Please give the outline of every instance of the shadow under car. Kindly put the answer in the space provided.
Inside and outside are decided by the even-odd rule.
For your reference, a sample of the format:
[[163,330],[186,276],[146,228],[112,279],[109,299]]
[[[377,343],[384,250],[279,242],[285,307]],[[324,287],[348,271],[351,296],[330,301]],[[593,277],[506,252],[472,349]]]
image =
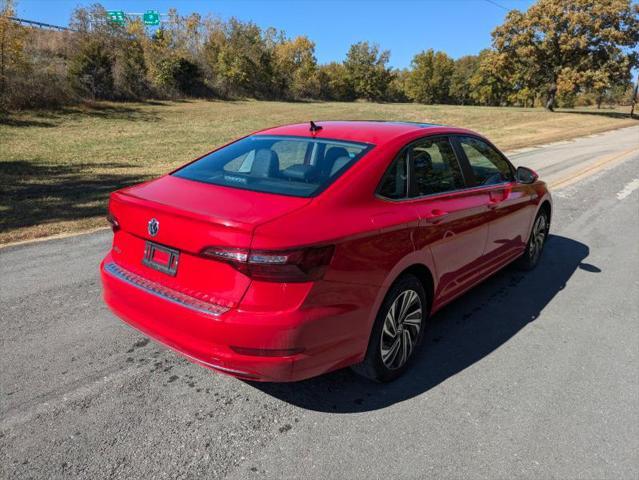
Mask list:
[[535,271],[523,272],[507,267],[476,287],[430,318],[421,347],[408,371],[396,381],[386,384],[378,384],[353,374],[348,368],[296,383],[268,383],[246,382],[255,388],[284,401],[309,410],[339,413],[351,413],[380,409],[424,393],[480,360],[504,344],[526,326],[537,319],[540,313],[564,287],[577,268],[596,274],[601,269],[582,262],[589,254],[588,246],[564,236],[550,235],[540,262]]

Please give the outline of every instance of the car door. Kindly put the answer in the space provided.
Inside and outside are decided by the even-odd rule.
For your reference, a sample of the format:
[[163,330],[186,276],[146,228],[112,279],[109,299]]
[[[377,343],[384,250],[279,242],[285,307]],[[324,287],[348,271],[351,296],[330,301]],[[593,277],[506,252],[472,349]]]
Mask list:
[[424,138],[408,146],[405,153],[409,161],[409,187],[411,202],[420,220],[414,234],[415,248],[430,248],[436,269],[437,285],[434,301],[436,307],[448,302],[475,283],[482,268],[482,256],[486,245],[490,212],[487,206],[489,199],[489,192],[469,189],[458,158],[448,136]]
[[530,187],[515,182],[515,171],[511,164],[496,148],[480,138],[469,136],[458,136],[453,139],[462,158],[462,162],[467,162],[466,170],[475,187],[486,191],[489,196],[489,207],[492,211],[491,215],[485,252],[487,263],[497,266],[507,262],[522,251],[527,241],[530,219],[534,212],[534,207],[531,202],[531,197]]

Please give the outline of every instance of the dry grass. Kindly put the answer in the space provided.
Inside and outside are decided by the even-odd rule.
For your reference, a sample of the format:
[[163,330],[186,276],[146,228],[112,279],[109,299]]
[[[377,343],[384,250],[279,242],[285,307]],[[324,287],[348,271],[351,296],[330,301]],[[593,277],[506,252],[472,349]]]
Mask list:
[[120,104],[108,103],[50,111],[24,112],[0,121],[0,244],[53,234],[83,230],[103,225],[105,200],[111,191],[161,174],[233,138],[264,127],[312,119],[378,119],[423,121],[468,127],[484,134],[505,150],[574,137],[635,124],[624,110],[576,110],[551,113],[536,109],[356,103],[296,103],[248,101],[228,102],[189,101]]

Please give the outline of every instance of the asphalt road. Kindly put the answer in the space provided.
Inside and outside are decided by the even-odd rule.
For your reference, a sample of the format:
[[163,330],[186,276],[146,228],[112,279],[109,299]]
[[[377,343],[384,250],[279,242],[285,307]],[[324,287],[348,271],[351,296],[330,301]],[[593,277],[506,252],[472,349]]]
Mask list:
[[110,314],[101,302],[97,266],[110,243],[110,231],[0,249],[0,479],[45,478],[319,478],[523,478],[638,479],[639,470],[639,126],[593,137],[518,153],[513,161],[533,167],[556,186],[552,233],[539,268],[526,274],[507,268],[435,316],[413,370],[388,386],[370,383],[344,370],[296,384],[250,384],[197,367],[130,329]]

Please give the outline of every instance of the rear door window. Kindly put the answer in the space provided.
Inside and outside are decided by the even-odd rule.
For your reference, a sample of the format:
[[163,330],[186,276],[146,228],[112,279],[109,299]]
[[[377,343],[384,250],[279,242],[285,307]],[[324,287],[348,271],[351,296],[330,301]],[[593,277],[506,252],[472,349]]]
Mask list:
[[464,187],[464,179],[457,159],[452,146],[447,138],[422,139],[408,148],[408,153],[413,172],[412,177],[411,196],[424,196],[456,190]]
[[310,197],[322,191],[340,175],[368,152],[373,146],[369,144],[310,138],[254,135],[240,140],[211,153],[173,173],[174,176],[214,184],[249,190],[304,197]]
[[407,194],[407,184],[408,176],[407,155],[403,154],[396,158],[383,176],[378,189],[378,195],[392,200],[406,198]]

